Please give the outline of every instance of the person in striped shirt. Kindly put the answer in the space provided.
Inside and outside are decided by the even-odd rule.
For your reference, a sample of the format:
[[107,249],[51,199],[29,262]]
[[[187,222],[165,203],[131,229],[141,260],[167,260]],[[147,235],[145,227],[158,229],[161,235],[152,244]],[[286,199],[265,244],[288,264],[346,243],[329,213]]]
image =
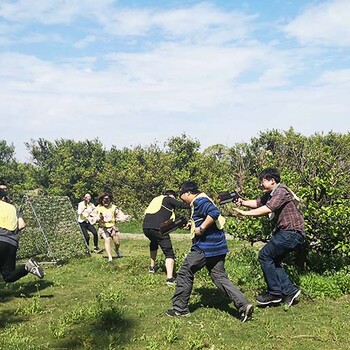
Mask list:
[[173,305],[172,309],[167,310],[166,315],[171,317],[178,316],[190,316],[189,301],[193,285],[195,273],[205,267],[206,267],[212,280],[218,289],[223,292],[239,311],[242,323],[248,320],[252,317],[253,311],[253,306],[249,303],[244,295],[229,279],[225,270],[225,259],[228,249],[225,234],[223,229],[224,219],[221,215],[220,211],[206,194],[199,191],[198,186],[195,182],[187,181],[180,186],[180,199],[191,205],[191,232],[193,233],[192,246],[190,251],[187,255],[178,273],[176,287],[174,295],[172,299]]

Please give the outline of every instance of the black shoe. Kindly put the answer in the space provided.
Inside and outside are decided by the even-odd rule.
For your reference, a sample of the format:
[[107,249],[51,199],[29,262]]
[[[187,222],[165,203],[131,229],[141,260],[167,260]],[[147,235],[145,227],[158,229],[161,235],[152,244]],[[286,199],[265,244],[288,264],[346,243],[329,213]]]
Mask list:
[[254,310],[254,306],[250,304],[247,304],[247,305],[244,312],[241,313],[241,322],[243,323],[251,319]]
[[263,305],[277,304],[281,302],[282,301],[282,297],[281,296],[273,295],[269,293],[264,293],[264,294],[257,296],[256,301],[257,299],[258,304]]
[[177,317],[179,316],[186,317],[190,316],[190,312],[188,311],[180,312],[174,310],[174,309],[170,309],[166,311],[166,315],[170,317]]
[[98,254],[104,251],[102,250],[104,249],[101,249],[97,247],[96,246],[93,250],[94,253]]
[[173,277],[171,278],[166,279],[166,284],[169,285],[175,285],[176,283],[176,279]]
[[290,307],[291,307],[296,299],[300,296],[301,292],[299,289],[294,293],[295,294],[289,295],[284,297],[284,302],[285,306]]

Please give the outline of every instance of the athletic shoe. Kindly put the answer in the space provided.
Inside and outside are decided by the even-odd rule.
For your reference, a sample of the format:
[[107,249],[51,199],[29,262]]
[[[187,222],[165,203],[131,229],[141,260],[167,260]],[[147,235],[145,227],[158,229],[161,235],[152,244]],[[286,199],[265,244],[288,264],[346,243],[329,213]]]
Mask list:
[[119,250],[117,250],[116,253],[118,258],[123,258],[122,252]]
[[166,279],[166,284],[169,285],[175,285],[176,283],[176,279],[173,277],[171,278]]
[[179,312],[174,310],[175,309],[170,309],[166,311],[166,315],[170,317],[177,317],[179,316],[186,317],[190,316],[190,312],[188,311]]
[[251,319],[254,310],[254,306],[250,304],[247,304],[247,305],[244,312],[241,313],[241,322],[243,323]]
[[45,276],[43,268],[33,259],[31,257],[25,264],[25,269],[30,273],[40,278],[41,279]]
[[281,302],[282,301],[282,297],[280,296],[270,294],[267,292],[263,294],[258,296],[257,295],[256,301],[257,299],[258,304],[263,305],[277,304]]
[[298,289],[294,294],[290,295],[284,297],[284,302],[285,306],[290,307],[291,307],[296,299],[300,296],[301,292],[302,291]]
[[155,267],[153,266],[149,266],[148,271],[150,273],[155,273],[156,271]]
[[104,249],[101,249],[97,247],[96,246],[93,250],[94,253],[98,254],[104,251],[102,250]]

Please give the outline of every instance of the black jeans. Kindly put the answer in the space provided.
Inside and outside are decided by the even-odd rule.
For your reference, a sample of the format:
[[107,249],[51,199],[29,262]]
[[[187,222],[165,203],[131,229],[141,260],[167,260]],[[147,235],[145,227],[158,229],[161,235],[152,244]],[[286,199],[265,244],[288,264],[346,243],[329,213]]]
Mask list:
[[162,235],[159,230],[144,228],[143,231],[145,235],[150,241],[150,251],[157,251],[159,245],[161,249],[166,258],[170,258],[174,259],[175,257],[170,236],[169,234]]
[[213,257],[205,257],[204,253],[200,253],[192,251],[186,257],[177,275],[176,289],[173,298],[173,310],[180,312],[189,312],[189,308],[188,306],[194,280],[195,273],[206,266],[206,267],[213,282],[220,291],[221,291],[232,301],[239,312],[244,312],[248,302],[243,293],[237,288],[233,284],[229,279],[226,273],[224,265],[226,255],[222,255]]
[[22,265],[16,268],[16,257],[17,247],[5,242],[0,242],[0,272],[3,277],[5,282],[14,282],[26,275],[29,273],[25,270],[25,265]]
[[86,222],[80,223],[79,224],[80,226],[87,244],[89,246],[90,237],[88,233],[89,230],[91,232],[93,236],[94,246],[96,249],[98,246],[98,235],[96,230],[95,227],[88,222],[84,221]]

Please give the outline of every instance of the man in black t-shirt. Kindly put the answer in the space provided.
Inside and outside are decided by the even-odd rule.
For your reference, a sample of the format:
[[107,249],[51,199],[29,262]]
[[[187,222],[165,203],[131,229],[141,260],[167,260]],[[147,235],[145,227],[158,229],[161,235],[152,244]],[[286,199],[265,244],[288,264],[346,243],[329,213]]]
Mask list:
[[163,195],[153,198],[145,211],[145,214],[143,222],[143,232],[150,241],[150,263],[149,272],[154,274],[158,247],[161,248],[165,256],[165,264],[167,276],[166,284],[171,285],[175,283],[175,279],[173,275],[174,265],[174,259],[175,257],[169,233],[161,234],[160,229],[161,224],[170,219],[175,219],[175,215],[174,210],[177,208],[188,209],[190,208],[189,204],[176,200],[174,191],[168,190]]

